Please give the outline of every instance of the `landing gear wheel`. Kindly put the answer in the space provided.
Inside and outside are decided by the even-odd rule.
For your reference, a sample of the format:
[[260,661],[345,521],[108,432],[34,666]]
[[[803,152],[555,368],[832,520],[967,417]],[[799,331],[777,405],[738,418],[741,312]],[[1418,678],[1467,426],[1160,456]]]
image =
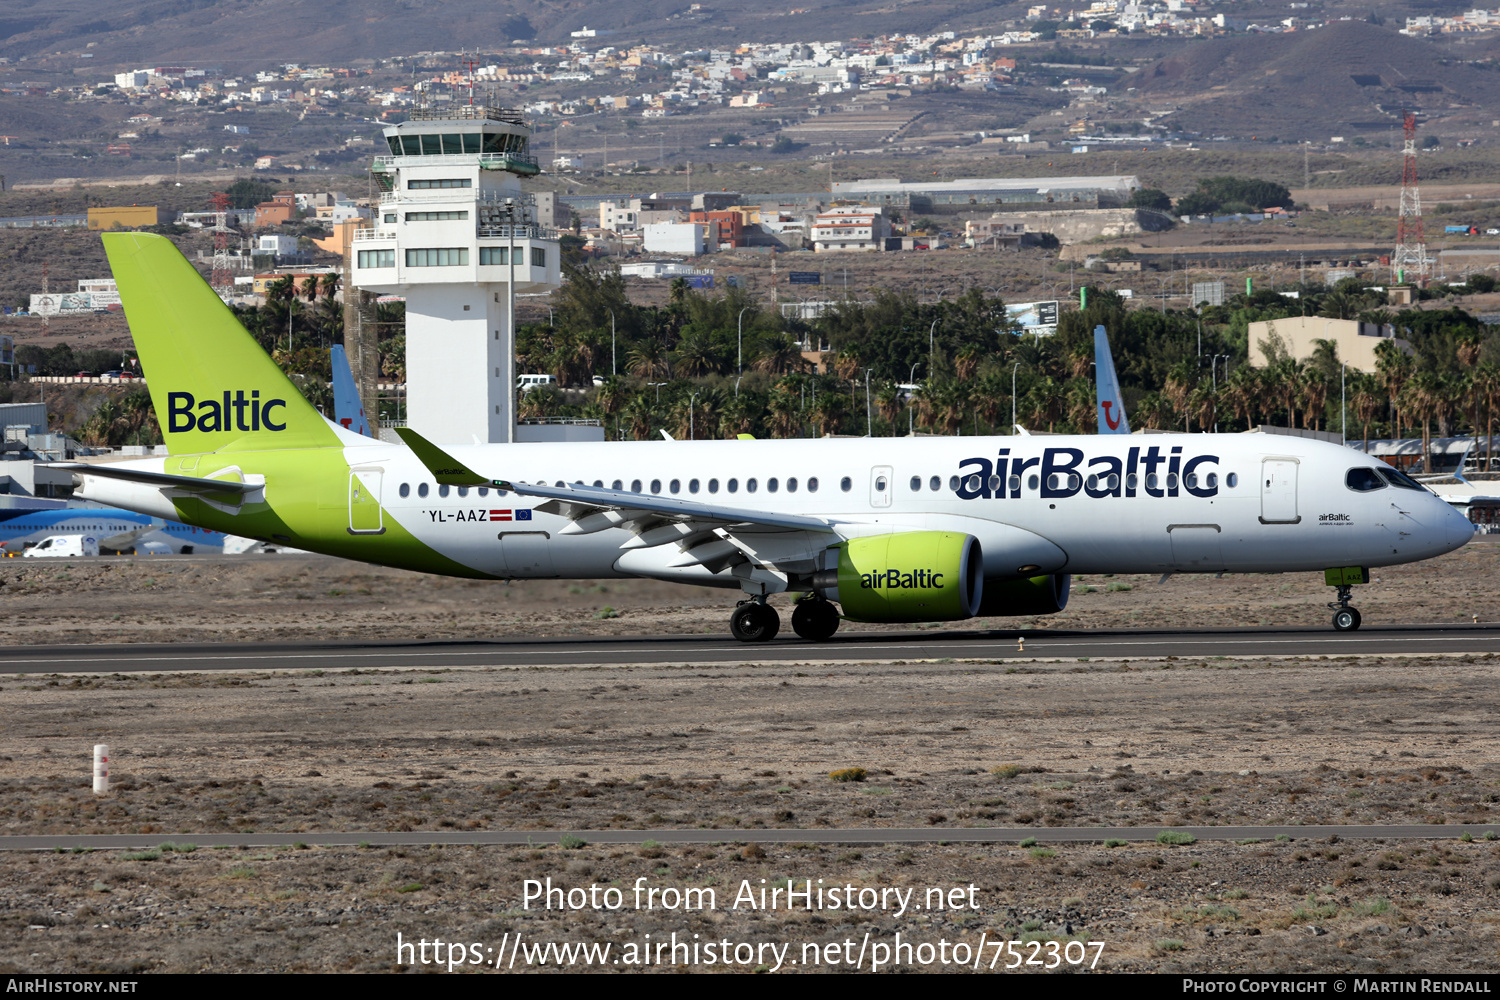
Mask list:
[[1351,607],[1336,610],[1333,617],[1332,624],[1335,629],[1342,632],[1351,632],[1357,630],[1361,623],[1361,616],[1358,610]]
[[831,602],[824,600],[804,600],[795,606],[792,616],[792,626],[797,635],[805,639],[816,642],[827,641],[837,630],[841,621],[838,612]]
[[780,618],[776,610],[768,605],[753,601],[738,606],[731,617],[730,625],[731,631],[735,638],[743,642],[768,642],[779,632]]

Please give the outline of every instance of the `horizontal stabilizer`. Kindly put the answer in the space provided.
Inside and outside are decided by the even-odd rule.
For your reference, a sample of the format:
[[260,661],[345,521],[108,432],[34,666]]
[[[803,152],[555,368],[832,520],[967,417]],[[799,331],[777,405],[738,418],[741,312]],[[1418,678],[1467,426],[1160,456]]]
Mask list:
[[139,470],[108,465],[96,465],[81,463],[50,463],[45,467],[72,472],[76,475],[85,475],[116,479],[199,494],[234,494],[247,495],[264,489],[264,484],[222,479],[209,479],[148,472]]

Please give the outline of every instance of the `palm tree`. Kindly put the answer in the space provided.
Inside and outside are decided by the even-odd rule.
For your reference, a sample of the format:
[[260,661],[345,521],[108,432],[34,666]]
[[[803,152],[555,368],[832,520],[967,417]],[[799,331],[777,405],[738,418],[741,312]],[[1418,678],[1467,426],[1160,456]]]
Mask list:
[[976,373],[983,358],[983,353],[979,346],[971,343],[967,345],[958,352],[954,359],[955,366],[958,379],[966,382],[972,379]]
[[751,366],[753,369],[775,375],[780,375],[804,370],[807,364],[802,355],[800,343],[792,336],[784,332],[775,332],[763,336],[760,341],[760,347]]
[[1485,467],[1488,472],[1493,468],[1493,432],[1495,405],[1500,399],[1500,370],[1493,362],[1483,362],[1477,368],[1475,374],[1476,392],[1482,393],[1485,402],[1486,420]]
[[797,436],[802,426],[799,396],[795,388],[784,381],[772,389],[767,407],[768,413],[768,429],[772,437],[785,439]]
[[1407,382],[1402,392],[1403,408],[1422,421],[1422,472],[1431,473],[1431,446],[1430,421],[1442,406],[1443,384],[1434,372],[1419,372]]
[[1223,384],[1220,391],[1223,400],[1235,414],[1243,419],[1247,430],[1254,426],[1254,419],[1260,403],[1262,390],[1261,376],[1258,371],[1247,365],[1241,365],[1233,371]]
[[1149,393],[1138,402],[1135,419],[1140,426],[1147,429],[1163,429],[1173,422],[1174,413],[1170,402],[1161,393]]
[[1092,383],[1083,378],[1073,378],[1066,383],[1066,406],[1068,418],[1073,428],[1074,433],[1093,433],[1097,425],[1097,397]]
[[668,352],[663,342],[653,337],[649,337],[640,341],[630,349],[627,355],[626,372],[644,380],[665,380],[671,377],[671,363],[668,356]]
[[1170,402],[1175,410],[1184,416],[1184,431],[1190,430],[1189,422],[1190,412],[1187,403],[1188,399],[1199,379],[1198,373],[1187,360],[1172,366],[1167,375],[1162,393]]
[[706,329],[689,330],[679,342],[677,350],[673,354],[675,371],[678,376],[689,378],[706,376],[718,370],[721,359],[713,334]]
[[819,395],[813,409],[814,417],[820,436],[827,436],[838,432],[843,421],[850,412],[850,397],[840,392],[824,392]]
[[1301,398],[1304,404],[1304,428],[1311,422],[1314,430],[1321,430],[1322,421],[1325,414],[1324,409],[1328,392],[1328,381],[1322,370],[1309,366],[1302,370]]
[[637,442],[651,438],[652,426],[655,414],[653,397],[644,391],[633,397],[623,408],[622,414],[628,422],[631,435]]
[[1210,432],[1217,417],[1218,398],[1211,382],[1201,381],[1189,396],[1187,403],[1203,432]]
[[1392,439],[1401,438],[1402,411],[1400,401],[1405,383],[1411,377],[1415,362],[1391,339],[1382,339],[1375,347],[1377,373],[1384,384],[1388,399],[1394,408]]
[[1364,453],[1369,454],[1370,424],[1378,413],[1384,401],[1378,390],[1378,384],[1372,375],[1360,375],[1355,380],[1351,400],[1357,418],[1361,423],[1363,431]]

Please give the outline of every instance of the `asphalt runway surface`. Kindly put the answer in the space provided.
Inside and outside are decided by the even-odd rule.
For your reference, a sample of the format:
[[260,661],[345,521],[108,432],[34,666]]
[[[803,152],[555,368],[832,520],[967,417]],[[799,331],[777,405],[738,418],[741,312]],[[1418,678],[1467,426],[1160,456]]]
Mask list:
[[805,829],[687,829],[615,830],[351,832],[172,834],[33,835],[0,837],[0,850],[96,850],[153,848],[166,843],[192,844],[197,847],[396,846],[538,846],[556,844],[569,837],[591,844],[639,844],[649,840],[671,844],[810,843],[852,845],[985,843],[989,844],[1052,843],[1102,843],[1106,841],[1153,842],[1164,829],[1191,834],[1199,841],[1271,842],[1279,838],[1304,841],[1370,840],[1457,840],[1466,832],[1475,840],[1494,839],[1500,832],[1499,823],[1487,825],[1382,825],[1162,827],[923,828]]
[[1353,633],[1336,633],[1331,627],[1194,629],[919,631],[848,633],[817,644],[790,636],[759,644],[740,643],[727,636],[568,637],[455,641],[357,642],[85,644],[14,646],[0,650],[0,675],[192,671],[274,671],[326,669],[433,669],[463,667],[556,668],[583,666],[917,662],[941,660],[1034,661],[1153,658],[1412,656],[1500,653],[1500,624],[1433,623],[1398,626],[1372,626]]

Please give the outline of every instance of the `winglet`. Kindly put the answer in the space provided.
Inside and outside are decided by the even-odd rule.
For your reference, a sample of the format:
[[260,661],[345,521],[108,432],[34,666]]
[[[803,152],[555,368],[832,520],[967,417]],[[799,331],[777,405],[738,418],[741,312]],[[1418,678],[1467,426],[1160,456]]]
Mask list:
[[465,486],[491,485],[490,480],[474,472],[408,427],[396,427],[395,432],[429,470],[440,485]]

